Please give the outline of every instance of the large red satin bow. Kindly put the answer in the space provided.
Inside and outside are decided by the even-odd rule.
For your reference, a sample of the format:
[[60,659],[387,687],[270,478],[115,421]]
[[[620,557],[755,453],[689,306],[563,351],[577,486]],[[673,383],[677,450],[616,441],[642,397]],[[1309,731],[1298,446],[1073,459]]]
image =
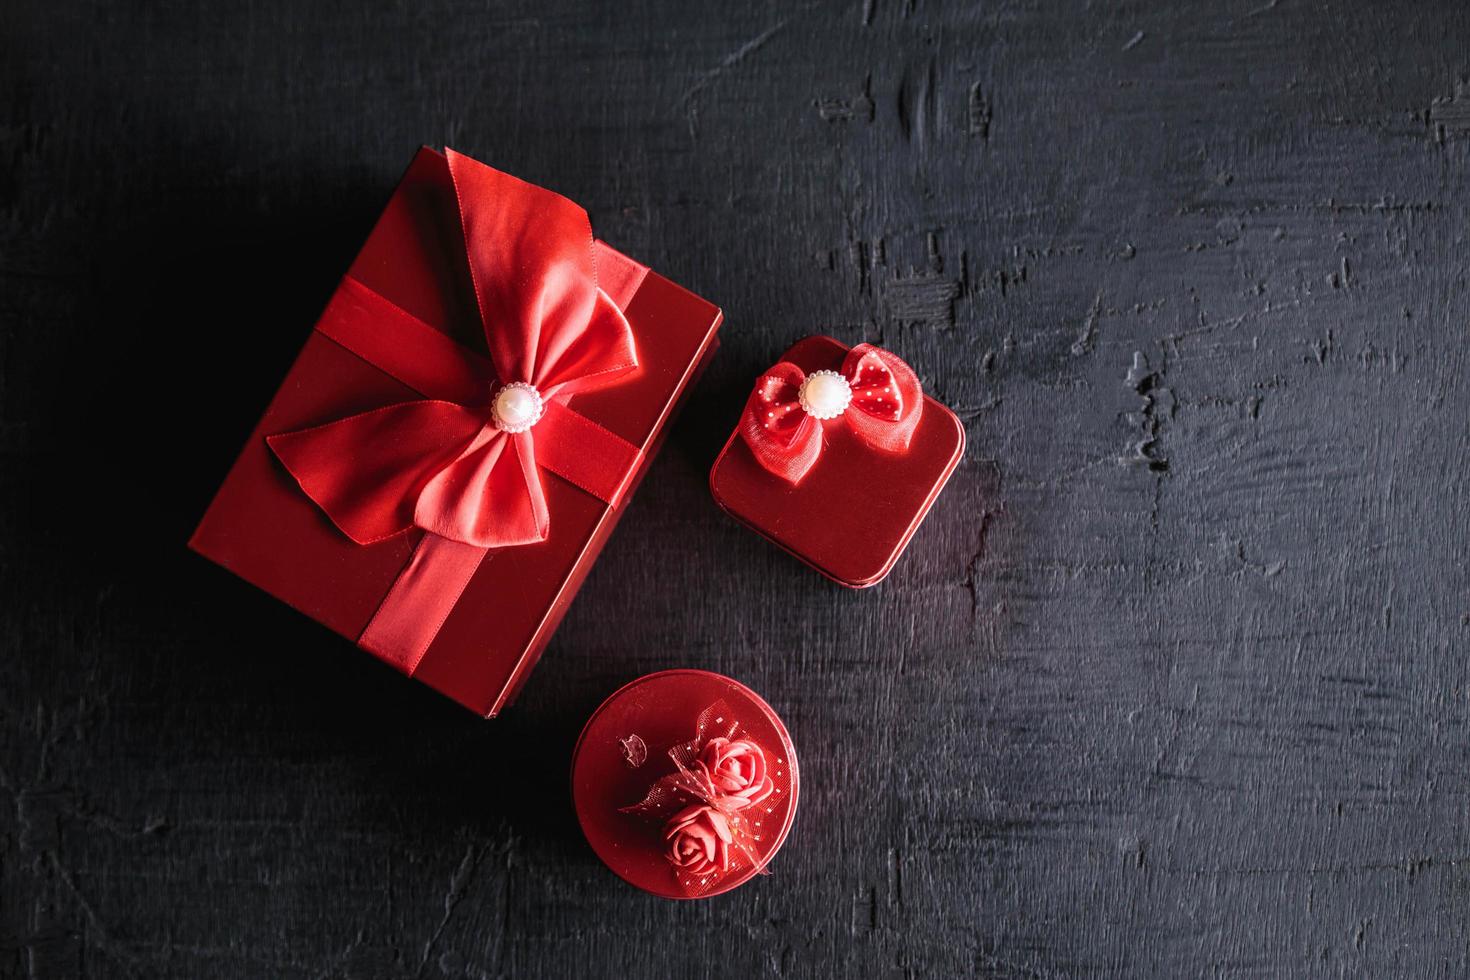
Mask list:
[[809,413],[801,395],[808,376],[797,364],[781,361],[758,379],[741,418],[739,431],[762,468],[793,485],[798,484],[817,461],[822,451],[824,424],[843,424],[867,444],[891,453],[906,451],[923,410],[922,386],[912,369],[901,359],[887,350],[863,343],[849,350],[839,373],[850,392],[850,403],[835,417],[824,421]]
[[[611,384],[638,366],[632,332],[621,310],[598,285],[590,224],[585,212],[571,201],[446,149],[473,283],[494,373],[466,362],[483,380],[483,398],[466,405],[431,399],[399,403],[314,428],[267,437],[271,449],[309,495],[344,533],[362,545],[417,527],[445,538],[485,548],[519,545],[546,540],[550,520],[537,463],[537,434],[554,426],[557,438],[588,437],[588,426],[616,439],[563,406],[569,396]],[[490,409],[497,382],[532,384],[545,403],[545,418],[522,432],[501,430]]]

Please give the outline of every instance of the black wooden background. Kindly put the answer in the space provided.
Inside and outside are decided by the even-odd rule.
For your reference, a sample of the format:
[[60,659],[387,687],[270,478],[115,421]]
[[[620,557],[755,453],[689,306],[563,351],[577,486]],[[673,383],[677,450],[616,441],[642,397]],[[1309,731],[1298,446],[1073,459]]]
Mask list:
[[[887,0],[816,3],[555,3],[11,0],[0,22],[0,974],[42,977],[950,976],[1463,977],[1470,973],[1470,481],[1470,252],[1470,10],[1464,3],[1207,0],[1191,3]],[[185,538],[413,151],[445,143],[584,202],[601,236],[725,308],[724,347],[519,703],[501,719],[484,723],[184,550]],[[704,477],[756,373],[794,338],[816,331],[889,345],[967,422],[969,454],[891,579],[867,593],[833,586],[719,514]],[[582,722],[604,695],[638,674],[679,665],[721,670],[761,690],[791,725],[805,771],[799,820],[771,875],[714,901],[673,904],[636,893],[603,868],[583,843],[567,798],[568,753]]]

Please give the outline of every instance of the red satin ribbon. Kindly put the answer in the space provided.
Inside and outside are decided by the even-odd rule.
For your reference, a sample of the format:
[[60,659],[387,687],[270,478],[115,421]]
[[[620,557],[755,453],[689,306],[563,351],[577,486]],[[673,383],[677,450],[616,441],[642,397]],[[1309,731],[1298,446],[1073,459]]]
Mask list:
[[[416,527],[450,541],[483,549],[545,541],[550,521],[539,470],[546,467],[609,503],[615,503],[639,450],[564,405],[569,396],[613,384],[638,367],[632,332],[617,302],[599,287],[594,243],[586,212],[566,199],[446,149],[490,359],[467,350],[351,278],[345,279],[318,328],[376,365],[393,362],[392,374],[428,398],[391,405],[313,428],[267,437],[271,449],[311,498],[348,537],[363,545]],[[511,434],[495,426],[489,407],[497,381],[531,383],[545,400],[545,416],[527,431]],[[614,288],[622,289],[626,271],[619,270]]]
[[758,463],[767,471],[793,485],[798,485],[822,454],[824,425],[844,425],[865,443],[884,451],[896,453],[906,451],[923,412],[922,385],[911,368],[901,359],[887,350],[863,343],[850,350],[839,372],[851,388],[851,401],[841,416],[823,421],[812,416],[802,407],[799,392],[808,375],[794,363],[781,361],[757,380],[740,420],[739,431]]

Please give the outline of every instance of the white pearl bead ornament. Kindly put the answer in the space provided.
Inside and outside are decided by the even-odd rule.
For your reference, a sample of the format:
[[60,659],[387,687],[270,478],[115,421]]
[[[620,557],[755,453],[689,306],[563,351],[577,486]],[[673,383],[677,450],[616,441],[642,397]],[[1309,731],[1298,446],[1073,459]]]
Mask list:
[[492,405],[493,420],[497,428],[512,434],[528,431],[543,416],[544,406],[542,397],[534,386],[523,382],[514,382],[504,386],[497,392]]
[[798,399],[805,412],[818,420],[829,420],[842,415],[850,405],[852,398],[852,389],[847,379],[837,372],[829,370],[812,371],[798,389]]

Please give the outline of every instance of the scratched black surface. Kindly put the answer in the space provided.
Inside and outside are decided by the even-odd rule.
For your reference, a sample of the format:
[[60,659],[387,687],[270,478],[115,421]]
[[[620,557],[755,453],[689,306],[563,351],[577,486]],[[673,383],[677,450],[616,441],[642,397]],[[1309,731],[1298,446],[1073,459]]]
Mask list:
[[[611,4],[52,2],[21,1],[0,11],[0,975],[37,977],[986,976],[1465,977],[1470,971],[1468,479],[1470,12],[1463,4],[1226,0],[1191,3],[904,2]],[[483,723],[183,550],[187,534],[415,146],[446,143],[580,200],[605,238],[725,307],[724,347],[520,702],[500,721]],[[834,587],[718,514],[703,479],[755,373],[794,338],[815,331],[891,345],[967,423],[969,455],[891,579],[868,593]],[[602,696],[639,673],[681,665],[726,671],[764,693],[792,726],[805,771],[800,818],[770,877],[710,902],[670,904],[631,891],[595,861],[570,814],[565,771],[575,732]]]

